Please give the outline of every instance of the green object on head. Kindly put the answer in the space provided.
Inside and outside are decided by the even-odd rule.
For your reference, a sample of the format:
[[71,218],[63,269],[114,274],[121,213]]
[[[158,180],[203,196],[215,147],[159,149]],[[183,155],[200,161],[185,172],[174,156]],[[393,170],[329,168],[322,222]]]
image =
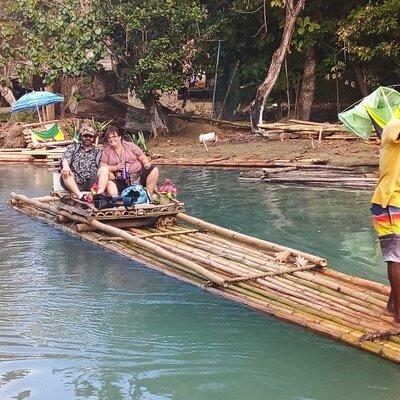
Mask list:
[[349,131],[364,139],[368,139],[370,136],[374,128],[377,132],[378,136],[386,125],[392,118],[397,116],[399,112],[400,100],[400,93],[394,89],[386,87],[380,87],[363,99],[361,102],[351,109],[338,114],[339,120],[343,123],[345,128]]

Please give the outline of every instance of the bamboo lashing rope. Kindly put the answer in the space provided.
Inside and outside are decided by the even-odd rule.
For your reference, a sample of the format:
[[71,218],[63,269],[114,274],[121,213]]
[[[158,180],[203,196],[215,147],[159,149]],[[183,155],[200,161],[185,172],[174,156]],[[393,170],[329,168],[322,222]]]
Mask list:
[[378,340],[387,340],[389,336],[396,336],[400,335],[400,330],[396,329],[390,329],[384,331],[374,330],[366,333],[359,338],[359,342],[371,341]]
[[223,282],[222,286],[227,287],[229,286],[229,284],[247,281],[256,279],[261,278],[280,276],[281,276],[285,274],[290,274],[295,272],[304,271],[308,271],[317,268],[321,268],[319,267],[321,266],[313,264],[315,265],[308,265],[274,272],[265,273],[261,273],[250,275],[237,277],[235,278],[227,279]]

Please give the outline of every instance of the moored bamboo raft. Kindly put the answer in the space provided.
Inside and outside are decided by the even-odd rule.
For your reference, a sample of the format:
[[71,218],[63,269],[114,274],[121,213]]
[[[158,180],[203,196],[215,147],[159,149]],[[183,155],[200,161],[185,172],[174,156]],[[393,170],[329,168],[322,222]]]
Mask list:
[[[383,314],[390,290],[388,286],[332,270],[323,258],[226,229],[180,212],[175,215],[179,222],[173,225],[154,227],[138,227],[125,225],[123,229],[111,225],[107,220],[99,221],[93,215],[89,218],[69,212],[59,206],[58,200],[49,196],[31,199],[25,196],[12,193],[10,202],[12,206],[23,212],[43,220],[66,231],[151,267],[173,277],[203,288],[210,292],[249,306],[333,339],[370,352],[393,362],[400,363],[400,332],[393,327],[392,318]],[[88,226],[88,230],[78,231],[77,225]]]
[[271,184],[291,184],[307,186],[337,188],[362,189],[369,190],[373,190],[377,184],[378,178],[374,173],[358,173],[353,170],[337,170],[323,166],[312,166],[319,168],[307,169],[298,165],[290,167],[271,167],[253,171],[246,172],[242,171],[238,179],[242,182],[263,182]]

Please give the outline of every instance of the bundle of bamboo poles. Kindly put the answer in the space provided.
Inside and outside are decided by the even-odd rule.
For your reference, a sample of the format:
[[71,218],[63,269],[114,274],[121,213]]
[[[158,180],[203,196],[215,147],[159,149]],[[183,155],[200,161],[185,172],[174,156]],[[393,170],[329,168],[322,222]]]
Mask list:
[[[316,256],[235,232],[183,214],[176,215],[182,224],[165,228],[133,228],[119,229],[95,220],[89,220],[58,209],[52,198],[32,199],[12,193],[12,204],[22,211],[35,216],[85,239],[141,262],[150,267],[189,283],[202,287],[211,292],[244,304],[333,339],[370,352],[396,363],[400,363],[400,344],[399,331],[394,329],[391,318],[383,314],[389,295],[388,286],[335,271],[327,267],[326,260]],[[95,229],[77,233],[75,226],[76,222]],[[65,223],[59,224],[54,222],[54,217],[62,219]]]
[[242,182],[259,182],[285,184],[293,184],[320,187],[345,188],[374,190],[378,179],[375,173],[358,173],[349,169],[337,170],[324,166],[313,166],[318,168],[310,169],[304,168],[304,166],[297,165],[286,167],[271,167],[260,170],[246,172],[242,171],[238,179]]
[[280,122],[259,124],[258,126],[267,132],[267,136],[270,133],[278,134],[285,133],[292,134],[294,133],[298,135],[310,137],[311,136],[317,137],[320,139],[357,139],[354,135],[350,135],[344,128],[342,125],[327,123],[322,123],[292,119],[287,123]]
[[65,149],[65,147],[57,147],[59,148],[47,149],[36,149],[20,148],[12,149],[4,148],[0,149],[0,161],[8,161],[13,162],[30,161],[36,163],[46,164],[47,162],[60,160]]
[[[260,161],[259,159],[233,160],[229,158],[211,160],[205,159],[178,159],[168,159],[164,160],[160,159],[156,159],[152,160],[152,164],[157,165],[202,166],[213,167],[236,168],[255,168],[278,167],[300,167],[304,169],[322,169],[320,168],[342,171],[353,171],[354,168],[343,166],[325,165],[326,160],[314,159],[306,159],[303,163],[303,160],[270,160]],[[321,160],[323,164],[319,164]]]

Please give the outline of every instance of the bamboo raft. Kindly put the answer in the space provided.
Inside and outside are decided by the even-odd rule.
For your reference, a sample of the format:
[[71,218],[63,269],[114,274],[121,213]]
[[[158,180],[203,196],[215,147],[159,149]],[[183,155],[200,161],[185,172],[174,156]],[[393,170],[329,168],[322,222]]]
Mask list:
[[0,162],[31,162],[35,164],[39,164],[46,165],[50,162],[59,162],[66,147],[58,146],[60,147],[45,149],[47,148],[39,148],[35,149],[25,148],[20,148],[8,149],[4,148],[0,149]]
[[382,284],[342,273],[328,268],[326,260],[320,257],[229,230],[190,216],[184,213],[183,204],[177,202],[155,207],[136,207],[121,218],[120,208],[99,211],[93,207],[85,208],[61,200],[53,196],[31,198],[11,192],[10,204],[15,208],[65,231],[183,281],[200,287],[212,293],[243,304],[332,339],[369,352],[396,363],[400,363],[400,331],[393,328],[392,318],[383,314],[391,288]]
[[273,166],[259,170],[247,171],[242,171],[237,179],[241,182],[263,182],[271,184],[290,184],[317,187],[359,189],[368,190],[372,191],[376,186],[378,179],[375,173],[358,173],[354,168],[338,167],[342,169],[337,170],[334,166],[313,165],[314,169],[308,169],[309,166],[294,164],[291,166],[277,167]]

